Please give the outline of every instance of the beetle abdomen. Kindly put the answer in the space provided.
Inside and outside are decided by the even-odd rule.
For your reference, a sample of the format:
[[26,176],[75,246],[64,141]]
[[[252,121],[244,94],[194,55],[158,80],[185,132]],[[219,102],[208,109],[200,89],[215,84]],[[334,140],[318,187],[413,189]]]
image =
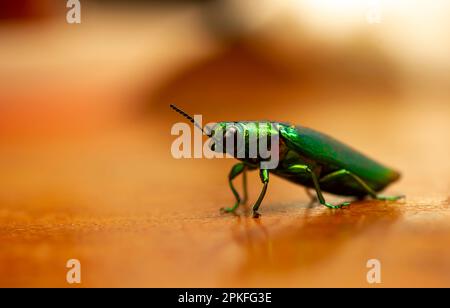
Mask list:
[[[317,164],[325,166],[329,169],[334,170],[344,169],[349,171],[361,178],[371,186],[371,188],[377,191],[381,190],[391,183],[395,181],[400,177],[399,173],[392,169],[387,167],[332,137],[309,128],[298,126],[289,126],[285,124],[279,124],[280,133],[286,145],[300,154],[316,162]],[[346,184],[344,182],[342,187],[336,187],[336,191],[342,189],[343,194],[347,189],[348,191],[359,190],[356,186],[352,188],[353,184]],[[333,187],[328,187],[334,191]]]

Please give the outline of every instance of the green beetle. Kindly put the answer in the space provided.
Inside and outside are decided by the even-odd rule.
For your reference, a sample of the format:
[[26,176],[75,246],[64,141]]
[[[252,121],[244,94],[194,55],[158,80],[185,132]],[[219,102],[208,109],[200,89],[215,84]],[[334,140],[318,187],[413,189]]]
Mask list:
[[[253,215],[256,219],[259,215],[258,211],[266,193],[269,181],[269,173],[273,174],[295,183],[316,190],[317,200],[323,205],[331,209],[341,208],[350,204],[348,201],[334,206],[326,202],[322,192],[326,192],[343,196],[352,196],[359,199],[369,196],[375,199],[393,201],[403,198],[405,196],[382,196],[377,193],[400,178],[400,173],[377,162],[332,137],[309,128],[278,122],[264,122],[270,124],[270,129],[261,129],[260,122],[219,122],[209,132],[205,132],[199,124],[190,116],[175,106],[169,106],[186,118],[211,138],[210,146],[213,151],[219,151],[225,153],[227,140],[237,140],[236,135],[243,134],[244,145],[248,154],[249,142],[248,135],[252,134],[267,139],[277,134],[279,142],[278,151],[279,162],[275,169],[265,169],[260,167],[262,157],[238,157],[236,151],[229,153],[242,162],[233,166],[229,174],[229,185],[236,199],[234,206],[220,210],[231,213],[247,200],[246,172],[258,169],[263,186],[259,196],[253,207]],[[232,181],[241,174],[243,175],[244,191],[242,200]]]

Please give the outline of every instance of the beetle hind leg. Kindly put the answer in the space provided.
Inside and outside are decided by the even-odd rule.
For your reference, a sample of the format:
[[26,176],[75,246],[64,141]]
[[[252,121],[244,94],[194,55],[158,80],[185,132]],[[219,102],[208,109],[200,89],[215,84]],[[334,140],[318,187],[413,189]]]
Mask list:
[[298,165],[293,165],[288,168],[289,171],[293,173],[300,174],[304,174],[310,176],[314,185],[315,191],[316,189],[317,198],[320,203],[321,204],[331,209],[337,209],[350,205],[350,202],[346,202],[336,205],[331,204],[327,202],[326,201],[321,190],[319,180],[316,174],[309,166],[297,164]]
[[386,201],[396,201],[402,199],[403,199],[407,196],[403,195],[391,196],[377,195],[376,198],[377,200]]
[[319,181],[320,183],[324,183],[340,179],[347,177],[351,178],[356,183],[370,196],[374,199],[378,200],[389,201],[395,201],[404,198],[404,195],[396,196],[386,196],[380,195],[373,189],[363,180],[358,176],[351,172],[345,169],[340,170],[336,171],[324,176]]

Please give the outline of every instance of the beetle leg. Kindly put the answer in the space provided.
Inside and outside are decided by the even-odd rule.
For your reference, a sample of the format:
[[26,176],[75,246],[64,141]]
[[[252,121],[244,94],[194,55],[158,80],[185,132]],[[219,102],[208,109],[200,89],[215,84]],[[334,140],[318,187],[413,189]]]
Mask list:
[[242,202],[243,204],[247,204],[248,198],[247,179],[247,171],[248,167],[246,166],[244,166],[244,169],[242,173],[243,175],[243,195]]
[[236,199],[236,201],[233,207],[227,208],[221,208],[221,211],[228,213],[233,212],[239,207],[241,200],[239,194],[235,188],[232,182],[235,178],[241,174],[245,170],[245,166],[244,163],[238,163],[233,166],[230,172],[228,177],[229,185]]
[[333,205],[329,203],[326,202],[321,190],[320,186],[319,181],[316,174],[312,171],[310,167],[306,165],[294,165],[290,167],[289,166],[288,170],[294,173],[305,173],[311,176],[317,196],[318,199],[321,204],[329,208],[334,209],[341,208],[350,204],[350,202],[345,202],[341,204],[337,205]]
[[359,177],[353,173],[345,169],[341,169],[341,170],[336,171],[329,174],[320,179],[320,183],[326,182],[331,180],[335,180],[340,177],[348,176],[355,180],[355,182],[359,184],[367,193],[369,195],[373,198],[378,200],[395,201],[404,197],[405,196],[384,196],[377,194],[377,192],[370,187],[366,182]]
[[317,198],[309,189],[310,188],[305,188],[305,191],[307,195],[310,199],[311,203],[313,203],[319,200]]
[[405,198],[405,195],[389,196],[379,195],[379,193],[376,197],[377,200],[388,201],[395,201]]
[[257,218],[261,216],[260,215],[258,212],[258,210],[264,197],[266,193],[269,180],[269,173],[267,169],[260,169],[260,177],[263,184],[263,187],[261,192],[254,206],[253,207],[253,218]]

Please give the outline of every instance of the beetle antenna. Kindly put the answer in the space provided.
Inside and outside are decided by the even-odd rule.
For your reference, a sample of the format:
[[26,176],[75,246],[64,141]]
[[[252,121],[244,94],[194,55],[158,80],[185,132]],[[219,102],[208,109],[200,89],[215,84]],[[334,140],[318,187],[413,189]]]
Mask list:
[[180,114],[187,119],[196,127],[202,131],[203,133],[204,134],[210,137],[211,137],[211,134],[206,133],[202,127],[195,121],[193,117],[189,115],[174,105],[172,104],[170,104],[170,107],[175,111]]

